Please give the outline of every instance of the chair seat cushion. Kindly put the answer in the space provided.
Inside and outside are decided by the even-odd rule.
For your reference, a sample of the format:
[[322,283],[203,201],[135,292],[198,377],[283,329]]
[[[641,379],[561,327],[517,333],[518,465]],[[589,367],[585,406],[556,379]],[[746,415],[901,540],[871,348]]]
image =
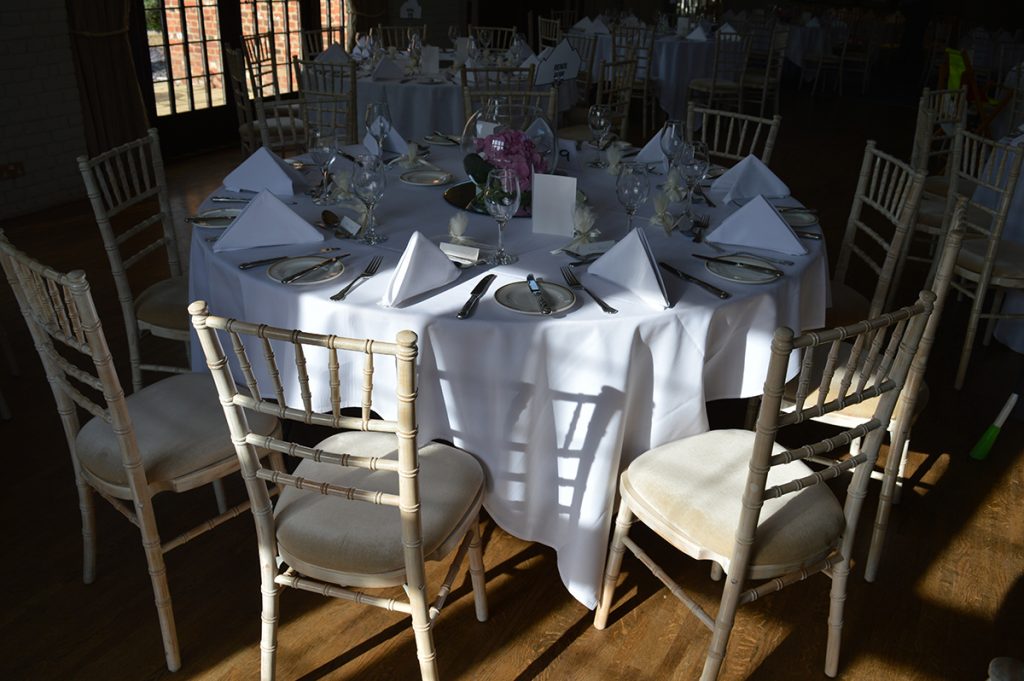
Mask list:
[[[670,543],[695,558],[715,560],[728,572],[734,547],[755,433],[744,430],[716,430],[672,442],[648,451],[636,459],[622,476],[621,491],[638,517]],[[765,577],[812,564],[831,553],[845,527],[843,510],[828,487],[818,484],[780,498],[765,501],[760,516],[750,565],[752,577]],[[801,461],[771,468],[767,486],[772,486],[811,474],[810,468]],[[785,449],[776,443],[772,451],[780,452]]]
[[931,175],[926,177],[923,190],[926,196],[935,198],[944,201],[948,193],[949,187],[949,178],[944,175]]
[[[919,224],[929,227],[938,228],[942,226],[947,206],[947,199],[926,196],[921,199],[917,220]],[[987,227],[991,222],[991,214],[974,204],[969,202],[966,211],[967,220],[972,224],[982,227]]]
[[[1017,242],[1001,240],[998,246],[996,257],[992,272],[993,279],[1004,280],[1024,280],[1024,244]],[[957,267],[980,273],[984,266],[988,245],[988,240],[979,238],[964,239],[957,261]],[[1017,286],[1024,286],[1024,282],[1019,282]]]
[[[212,378],[208,372],[172,375],[128,396],[126,402],[146,477],[153,489],[189,489],[188,485],[173,485],[172,481],[206,469],[237,461],[230,435]],[[109,423],[94,417],[79,432],[76,442],[76,454],[83,467],[95,477],[115,485],[126,485],[128,481],[116,435]],[[279,424],[275,417],[250,412],[247,417],[252,430],[259,434],[272,434]]]
[[[279,553],[287,564],[309,576],[351,586],[381,586],[403,582],[405,572],[399,508],[287,488],[281,494],[275,509]],[[484,477],[480,463],[467,452],[440,443],[431,443],[419,449],[419,476],[423,553],[427,560],[443,558],[462,539],[460,529],[475,518],[483,495]],[[296,476],[342,486],[398,494],[398,474],[385,471],[373,471],[305,460],[294,471]],[[392,433],[343,432],[321,441],[317,447],[333,452],[396,458],[397,439]]]
[[158,282],[145,289],[135,300],[136,317],[143,328],[156,328],[169,329],[187,334],[189,330],[189,316],[187,312],[188,298],[188,282],[186,277],[173,277]]
[[831,282],[831,305],[826,311],[825,328],[850,325],[863,320],[869,316],[870,300],[843,282]]

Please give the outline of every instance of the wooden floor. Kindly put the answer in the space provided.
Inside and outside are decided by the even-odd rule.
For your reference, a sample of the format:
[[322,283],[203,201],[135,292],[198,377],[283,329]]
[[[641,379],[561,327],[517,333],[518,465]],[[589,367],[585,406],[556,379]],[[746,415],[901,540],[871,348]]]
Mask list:
[[[98,575],[92,586],[81,582],[81,543],[76,494],[63,436],[46,383],[8,288],[0,287],[0,318],[21,360],[21,376],[12,376],[0,362],[0,386],[16,416],[0,428],[11,484],[2,500],[7,554],[3,575],[10,591],[0,616],[0,679],[249,679],[257,677],[260,599],[253,523],[241,517],[172,552],[167,563],[183,657],[180,673],[166,672],[146,567],[137,532],[106,504],[98,503]],[[987,461],[973,461],[965,455],[1011,390],[1024,360],[997,344],[977,353],[966,388],[958,393],[950,387],[967,310],[952,301],[927,375],[933,397],[913,436],[909,484],[894,519],[879,581],[868,585],[856,566],[847,604],[840,677],[849,680],[911,679],[935,681],[984,679],[989,659],[1004,655],[1024,657],[1024,424],[1010,420]],[[488,521],[485,532],[490,621],[477,623],[466,586],[461,582],[434,629],[443,678],[473,680],[693,679],[698,675],[710,634],[628,556],[609,629],[597,632],[591,625],[592,613],[571,598],[558,577],[553,550],[509,536]],[[820,209],[833,253],[848,211],[865,139],[877,139],[881,148],[907,157],[913,123],[912,105],[854,98],[811,98],[789,92],[783,106],[783,126],[773,165],[799,198]],[[413,639],[403,618],[387,613],[289,590],[284,596],[278,671],[281,679],[417,679]],[[740,610],[723,676],[728,679],[823,679],[828,581],[819,576]],[[125,344],[104,255],[86,204],[77,203],[3,225],[14,243],[63,270],[81,266],[89,273],[114,352],[125,367]],[[234,149],[169,164],[176,216],[187,215],[238,159]],[[671,554],[655,537],[641,533],[636,536],[711,610],[721,587],[708,579],[707,565]],[[202,490],[183,496],[164,495],[155,501],[163,536],[169,536],[214,508],[213,495]],[[730,425],[742,417],[742,405],[726,402],[711,405],[714,425]],[[238,500],[242,490],[236,483],[229,490]]]

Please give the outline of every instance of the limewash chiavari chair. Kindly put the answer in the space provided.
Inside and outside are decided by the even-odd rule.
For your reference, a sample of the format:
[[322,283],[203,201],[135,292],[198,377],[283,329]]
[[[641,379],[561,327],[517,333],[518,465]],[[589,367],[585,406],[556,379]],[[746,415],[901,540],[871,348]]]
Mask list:
[[[211,316],[204,301],[188,307],[214,379],[249,494],[258,537],[262,600],[261,679],[275,678],[279,594],[287,586],[410,615],[423,680],[438,678],[432,628],[468,553],[477,620],[487,620],[483,561],[478,527],[485,482],[480,463],[467,452],[439,443],[417,445],[416,384],[417,335],[410,331],[399,332],[394,342],[315,334]],[[311,448],[251,431],[247,419],[266,415],[343,430]],[[397,420],[383,420],[372,415],[376,373],[394,369]],[[316,413],[311,407],[318,381],[307,374],[304,357],[320,350],[328,354],[330,372],[318,385],[329,392],[330,412]],[[302,396],[302,408],[286,406],[277,358],[293,354]],[[352,398],[360,404],[358,417],[342,413],[341,368],[362,374],[361,389]],[[434,601],[428,601],[424,560],[439,561],[454,552],[454,558]],[[257,446],[300,459],[292,475],[264,469],[254,454]],[[245,378],[250,394],[239,394],[233,382],[218,332],[230,338],[232,352]],[[246,348],[246,341],[262,356],[273,385],[260,386]],[[408,600],[375,596],[364,590],[401,585]],[[267,483],[283,485],[276,508],[271,507]],[[277,400],[260,399],[261,388]]]
[[925,87],[919,100],[917,120],[911,158],[911,166],[926,173],[924,192],[926,196],[937,197],[942,205],[940,213],[944,212],[945,198],[948,191],[951,166],[949,162],[956,128],[966,123],[967,107],[966,89],[948,90],[931,90]]
[[541,51],[548,47],[554,47],[562,40],[562,29],[558,20],[541,17],[537,17],[537,27],[538,35],[537,42],[538,50]]
[[[184,307],[187,303],[188,284],[180,263],[157,131],[151,128],[145,137],[119,146],[92,158],[79,156],[77,161],[104,245],[124,319],[128,342],[132,384],[134,391],[143,386],[143,371],[183,373],[188,369],[142,362],[139,338],[144,334],[180,341],[188,348],[189,336],[188,319]],[[161,253],[165,258],[169,276],[137,292],[129,278],[129,272],[142,273],[155,266]]]
[[770,119],[732,112],[709,109],[698,107],[691,102],[687,108],[686,134],[689,142],[698,141],[703,142],[707,147],[709,154],[720,162],[725,161],[729,165],[750,155],[755,155],[768,166],[770,162],[781,123],[781,116],[777,114]]
[[557,112],[557,91],[554,87],[538,90],[512,89],[488,89],[463,87],[463,103],[468,117],[492,100],[497,99],[503,103],[515,106],[534,107],[541,111],[553,126]]
[[718,32],[715,37],[714,57],[711,77],[697,78],[689,82],[689,95],[692,101],[698,101],[709,108],[742,111],[745,75],[750,47],[750,39],[739,34]]
[[877,149],[872,139],[867,143],[851,208],[831,285],[832,303],[826,314],[826,326],[837,326],[850,323],[856,320],[879,315],[889,306],[893,293],[893,282],[897,281],[922,193],[924,174],[896,158]]
[[655,89],[656,83],[651,77],[654,49],[654,27],[641,25],[635,26],[618,25],[612,33],[613,55],[615,60],[635,59],[637,63],[632,88],[631,96],[633,100],[641,100],[641,134],[645,140],[648,136],[648,130],[655,127],[655,118],[658,109],[655,99]]
[[575,50],[580,58],[580,70],[576,78],[578,97],[578,104],[589,104],[592,89],[597,40],[596,36],[577,33],[567,33],[563,36]]
[[302,98],[304,127],[307,133],[307,150],[314,131],[323,136],[341,140],[343,144],[356,144],[358,135],[357,119],[357,102],[356,63],[353,59],[343,63],[332,63],[312,61],[301,61],[296,58],[294,62]]
[[255,117],[253,104],[249,97],[249,91],[243,53],[239,50],[233,49],[225,46],[223,50],[226,64],[226,70],[238,123],[238,130],[242,155],[246,158],[254,152],[262,143],[258,122]]
[[[152,501],[159,492],[186,492],[219,480],[239,469],[209,376],[193,373],[170,376],[125,397],[84,272],[77,270],[65,275],[35,260],[13,247],[0,231],[0,262],[13,289],[45,370],[66,437],[78,491],[83,540],[83,582],[93,583],[96,569],[96,529],[93,493],[105,498],[140,531],[160,625],[167,667],[172,671],[180,669],[180,653],[163,555],[244,512],[249,506],[248,500],[227,510],[219,496],[220,514],[167,541],[160,538]],[[278,421],[270,415],[259,415],[250,422],[253,430],[267,436],[278,431]],[[83,426],[79,420],[79,407],[93,416]],[[280,454],[271,454],[276,469],[282,466]]]
[[[620,503],[594,625],[600,630],[606,627],[625,550],[629,549],[712,633],[701,681],[716,680],[723,663],[738,607],[820,572],[831,578],[825,674],[833,678],[838,670],[844,608],[855,534],[871,471],[932,306],[933,294],[924,290],[914,305],[845,327],[797,335],[786,327],[776,331],[755,433],[747,430],[716,430],[670,442],[638,456],[620,477]],[[628,535],[637,519],[677,549],[697,560],[710,560],[727,574],[717,615],[713,618]],[[775,442],[781,429],[874,397],[880,397],[870,419],[835,436],[788,450]],[[820,347],[835,361],[842,343],[853,339],[854,349],[845,365],[830,361],[815,381],[807,358]],[[781,412],[787,369],[802,351],[796,406],[790,413]],[[849,475],[844,507],[824,482]],[[824,401],[838,367],[844,367],[847,375],[834,399]],[[859,437],[866,442],[855,455],[842,457],[846,446]],[[817,400],[806,399],[817,388]]]
[[[612,123],[611,132],[624,140],[628,129],[629,113],[636,62],[635,58],[616,62],[602,62],[593,104],[608,106]],[[579,142],[590,141],[593,137],[587,122],[562,127],[558,132],[559,138]],[[585,108],[581,113],[585,122],[587,112]]]
[[563,31],[568,31],[577,21],[577,11],[574,9],[566,9],[560,10],[554,9],[550,11],[551,18],[558,20]]
[[282,63],[277,59],[276,34],[268,33],[243,37],[245,63],[249,78],[249,94],[253,101],[256,123],[262,146],[276,152],[292,150],[301,150],[305,148],[306,134],[301,114],[302,106],[300,100],[285,95],[291,89],[292,65],[289,56]]
[[468,29],[469,36],[474,38],[477,46],[483,53],[488,55],[506,52],[511,47],[516,31],[515,27],[501,27],[470,25]]
[[301,31],[302,60],[313,60],[331,45],[336,44],[343,45],[343,30],[339,27],[325,27],[321,28]]
[[460,70],[464,109],[464,121],[468,119],[474,112],[481,109],[496,92],[511,92],[520,91],[524,94],[530,91],[533,86],[535,65],[524,67],[486,67],[470,68],[463,66]]
[[427,24],[411,25],[377,25],[377,38],[383,48],[394,47],[399,50],[403,50],[408,49],[412,34],[417,32],[423,44],[426,44]]
[[[955,203],[960,200],[967,201],[967,211],[963,222],[966,233],[954,273],[953,288],[961,295],[972,301],[962,352],[954,384],[958,390],[963,386],[980,322],[987,319],[984,343],[988,344],[996,321],[1000,319],[1024,319],[1024,314],[1003,313],[1001,309],[1005,292],[1012,290],[1024,290],[1024,245],[1001,238],[1020,177],[1024,152],[1021,147],[997,142],[967,131],[961,127],[957,132],[953,147],[951,184],[947,200],[947,213],[940,236],[946,231],[953,217]],[[986,309],[986,301],[990,292],[994,294]]]
[[764,62],[763,67],[756,70],[748,69],[744,81],[744,102],[758,106],[758,115],[764,117],[770,100],[772,104],[772,112],[776,114],[780,111],[780,94],[783,68],[790,35],[788,26],[775,24],[772,29],[770,39],[770,48],[764,56]]

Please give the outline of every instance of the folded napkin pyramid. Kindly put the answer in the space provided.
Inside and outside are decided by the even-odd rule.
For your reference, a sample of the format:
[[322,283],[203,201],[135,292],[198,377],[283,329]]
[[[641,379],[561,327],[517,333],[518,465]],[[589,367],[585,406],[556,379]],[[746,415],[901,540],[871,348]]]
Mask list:
[[653,255],[645,233],[640,228],[636,228],[590,265],[588,272],[620,286],[630,291],[653,308],[662,309],[670,307],[664,283]]
[[811,17],[804,26],[812,28],[817,28],[821,26],[819,19],[815,17]]
[[790,254],[806,254],[807,250],[790,227],[771,204],[763,196],[757,196],[727,218],[705,238],[709,241],[735,246],[750,247]]
[[601,18],[596,18],[592,23],[590,29],[586,32],[589,34],[610,34],[610,31],[604,22]]
[[589,17],[584,17],[574,24],[572,28],[579,31],[587,32],[591,30],[592,26],[592,22]]
[[658,130],[654,135],[645,145],[636,156],[635,160],[640,163],[659,163],[665,160],[665,156],[660,146],[662,131]]
[[[392,127],[383,141],[383,147],[384,151],[394,152],[404,156],[408,154],[409,150],[408,144],[401,134],[393,127]],[[376,132],[380,124],[379,120],[371,123],[370,128],[362,140],[363,145],[370,153],[374,155],[378,154],[377,142],[369,131]]]
[[729,24],[730,23],[725,23],[719,28],[719,32],[723,34],[735,34],[737,33],[736,29]]
[[398,80],[404,76],[404,69],[400,66],[390,57],[383,57],[373,71],[372,76],[373,80]]
[[458,278],[459,270],[438,246],[417,231],[412,235],[383,297],[380,303],[386,307],[394,307],[409,299],[426,292],[448,284]]
[[315,57],[314,61],[320,63],[343,64],[348,63],[351,59],[342,46],[337,43],[333,43],[325,50]]
[[260,191],[266,188],[275,194],[291,196],[305,190],[306,184],[303,178],[291,165],[286,163],[278,156],[264,147],[260,147],[236,168],[223,179],[223,186],[230,191]]
[[254,197],[214,244],[213,251],[217,252],[267,246],[321,242],[325,240],[323,234],[299,216],[268,190],[260,192]]
[[722,201],[726,203],[731,202],[741,203],[754,197],[760,195],[771,198],[778,198],[790,195],[789,189],[760,159],[753,155],[749,155],[716,179],[711,186],[711,191],[722,196]]
[[698,25],[686,36],[687,40],[698,42],[707,42],[707,35],[703,28]]

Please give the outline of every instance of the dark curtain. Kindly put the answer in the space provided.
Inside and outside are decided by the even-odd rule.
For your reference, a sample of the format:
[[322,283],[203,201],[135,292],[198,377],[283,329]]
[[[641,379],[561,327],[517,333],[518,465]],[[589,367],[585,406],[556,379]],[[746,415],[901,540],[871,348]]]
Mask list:
[[94,156],[118,145],[144,136],[149,125],[133,63],[129,35],[129,0],[67,0],[67,6],[75,66],[84,120],[86,142],[89,155]]

